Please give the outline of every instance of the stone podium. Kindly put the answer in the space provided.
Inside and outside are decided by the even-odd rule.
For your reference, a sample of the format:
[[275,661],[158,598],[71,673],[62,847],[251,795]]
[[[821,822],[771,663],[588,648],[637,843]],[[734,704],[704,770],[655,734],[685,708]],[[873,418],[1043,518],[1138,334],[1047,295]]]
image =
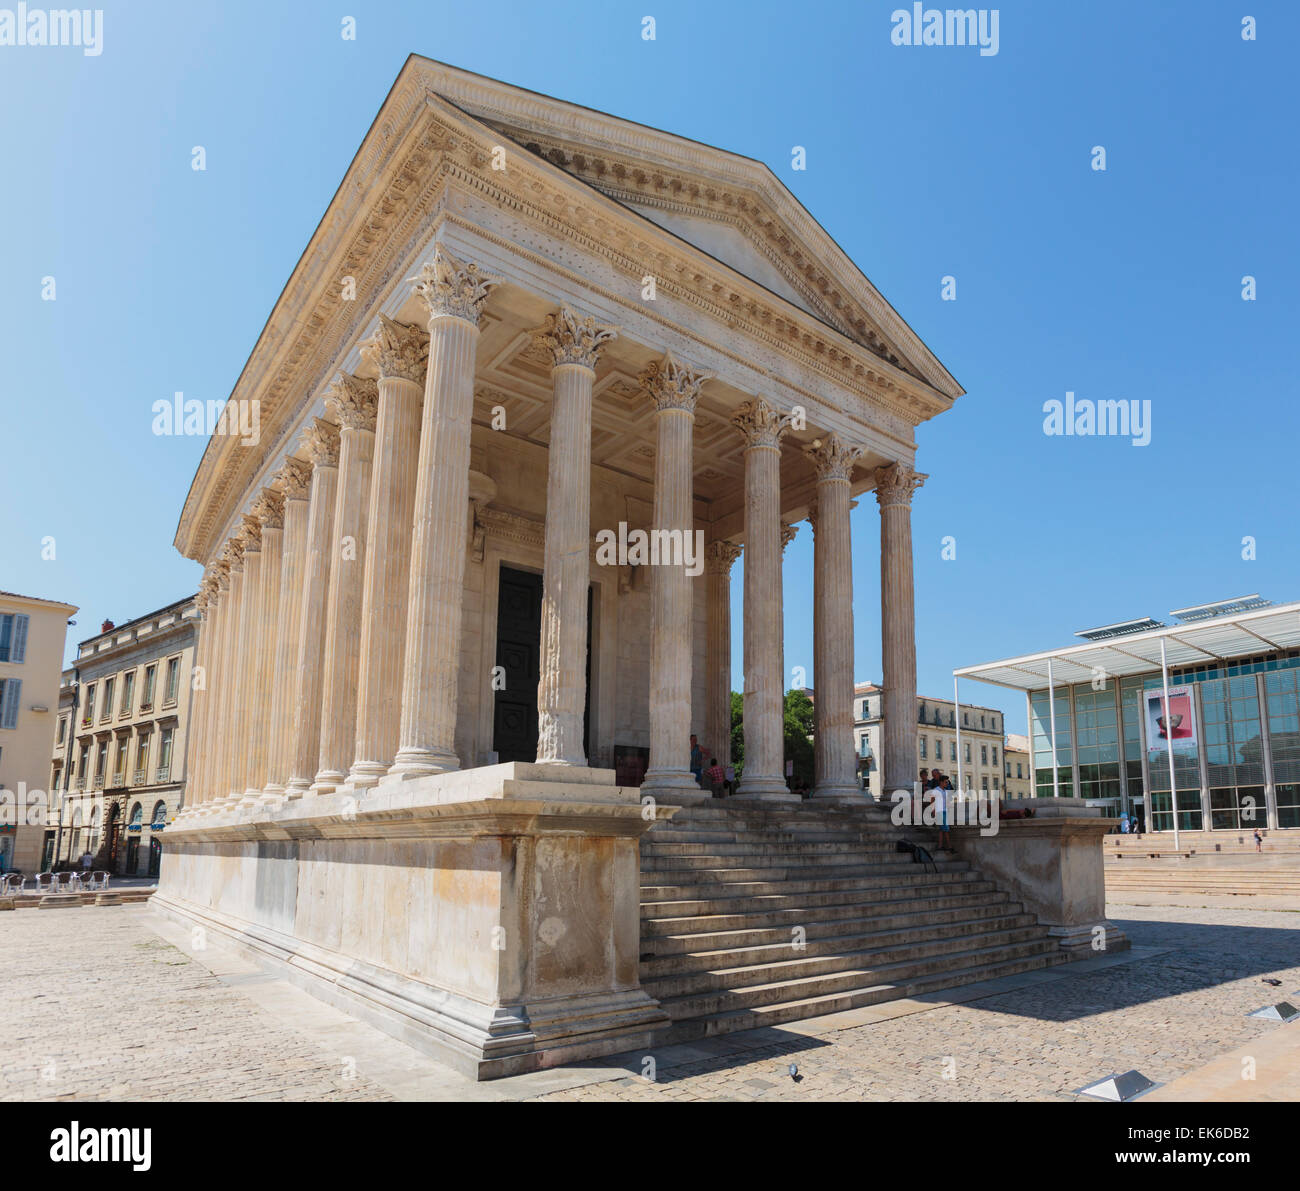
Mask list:
[[347,791],[289,802],[260,812],[238,807],[170,829],[154,908],[174,919],[214,932],[277,973],[352,1014],[478,1079],[508,1075],[647,1045],[668,1017],[639,986],[639,836],[676,808],[643,809],[636,789],[616,787],[610,770],[511,763],[418,778],[360,796]]

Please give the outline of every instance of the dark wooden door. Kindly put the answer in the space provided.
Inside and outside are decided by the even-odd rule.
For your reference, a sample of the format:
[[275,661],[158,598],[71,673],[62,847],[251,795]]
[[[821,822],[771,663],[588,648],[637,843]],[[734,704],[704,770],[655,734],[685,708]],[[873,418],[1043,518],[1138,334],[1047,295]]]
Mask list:
[[500,571],[498,604],[496,664],[504,675],[501,688],[495,690],[493,747],[500,762],[536,760],[537,751],[537,698],[540,675],[540,628],[543,576],[502,567]]
[[[514,570],[503,566],[500,570],[498,606],[496,664],[504,673],[504,687],[494,691],[494,721],[493,744],[499,762],[536,760],[538,739],[537,710],[538,685],[540,678],[540,628],[543,584],[541,575]],[[586,674],[586,701],[584,709],[584,752],[589,755],[592,611],[592,590],[588,588],[588,608]]]

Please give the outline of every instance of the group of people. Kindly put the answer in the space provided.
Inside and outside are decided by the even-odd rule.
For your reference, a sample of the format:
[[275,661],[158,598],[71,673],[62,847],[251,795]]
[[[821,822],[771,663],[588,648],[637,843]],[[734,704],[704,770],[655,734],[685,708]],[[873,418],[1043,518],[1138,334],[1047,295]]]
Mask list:
[[920,769],[920,783],[923,801],[928,799],[932,804],[939,835],[938,848],[943,849],[950,848],[948,809],[953,790],[951,778],[937,769],[932,770]]

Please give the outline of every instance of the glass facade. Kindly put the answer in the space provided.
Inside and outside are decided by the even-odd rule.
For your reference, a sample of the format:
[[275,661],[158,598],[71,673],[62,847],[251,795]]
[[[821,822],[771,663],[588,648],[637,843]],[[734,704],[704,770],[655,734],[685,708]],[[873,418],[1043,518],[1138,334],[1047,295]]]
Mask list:
[[[1169,671],[1170,686],[1192,686],[1198,750],[1173,752],[1179,830],[1252,831],[1256,828],[1300,828],[1300,650],[1287,653],[1218,661]],[[1145,693],[1163,688],[1159,672],[1055,688],[1057,773],[1060,794],[1102,801],[1116,815],[1123,809],[1138,815],[1145,827],[1167,832],[1174,826],[1174,805],[1170,790],[1169,753],[1161,741],[1145,752]],[[1048,691],[1030,691],[1028,700],[1035,791],[1040,798],[1053,796]]]

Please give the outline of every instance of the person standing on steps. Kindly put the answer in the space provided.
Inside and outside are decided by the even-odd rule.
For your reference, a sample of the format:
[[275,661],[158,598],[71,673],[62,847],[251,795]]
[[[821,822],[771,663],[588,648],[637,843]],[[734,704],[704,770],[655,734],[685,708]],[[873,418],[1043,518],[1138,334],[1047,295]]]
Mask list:
[[690,734],[690,770],[697,783],[701,785],[701,777],[704,766],[703,751],[698,742],[696,734]]
[[950,797],[952,788],[950,779],[941,776],[932,787],[934,800],[935,821],[939,831],[938,849],[943,850],[950,849],[948,812]]
[[705,784],[709,787],[714,798],[722,798],[726,777],[724,770],[718,763],[717,758],[711,758],[709,768],[704,771]]

